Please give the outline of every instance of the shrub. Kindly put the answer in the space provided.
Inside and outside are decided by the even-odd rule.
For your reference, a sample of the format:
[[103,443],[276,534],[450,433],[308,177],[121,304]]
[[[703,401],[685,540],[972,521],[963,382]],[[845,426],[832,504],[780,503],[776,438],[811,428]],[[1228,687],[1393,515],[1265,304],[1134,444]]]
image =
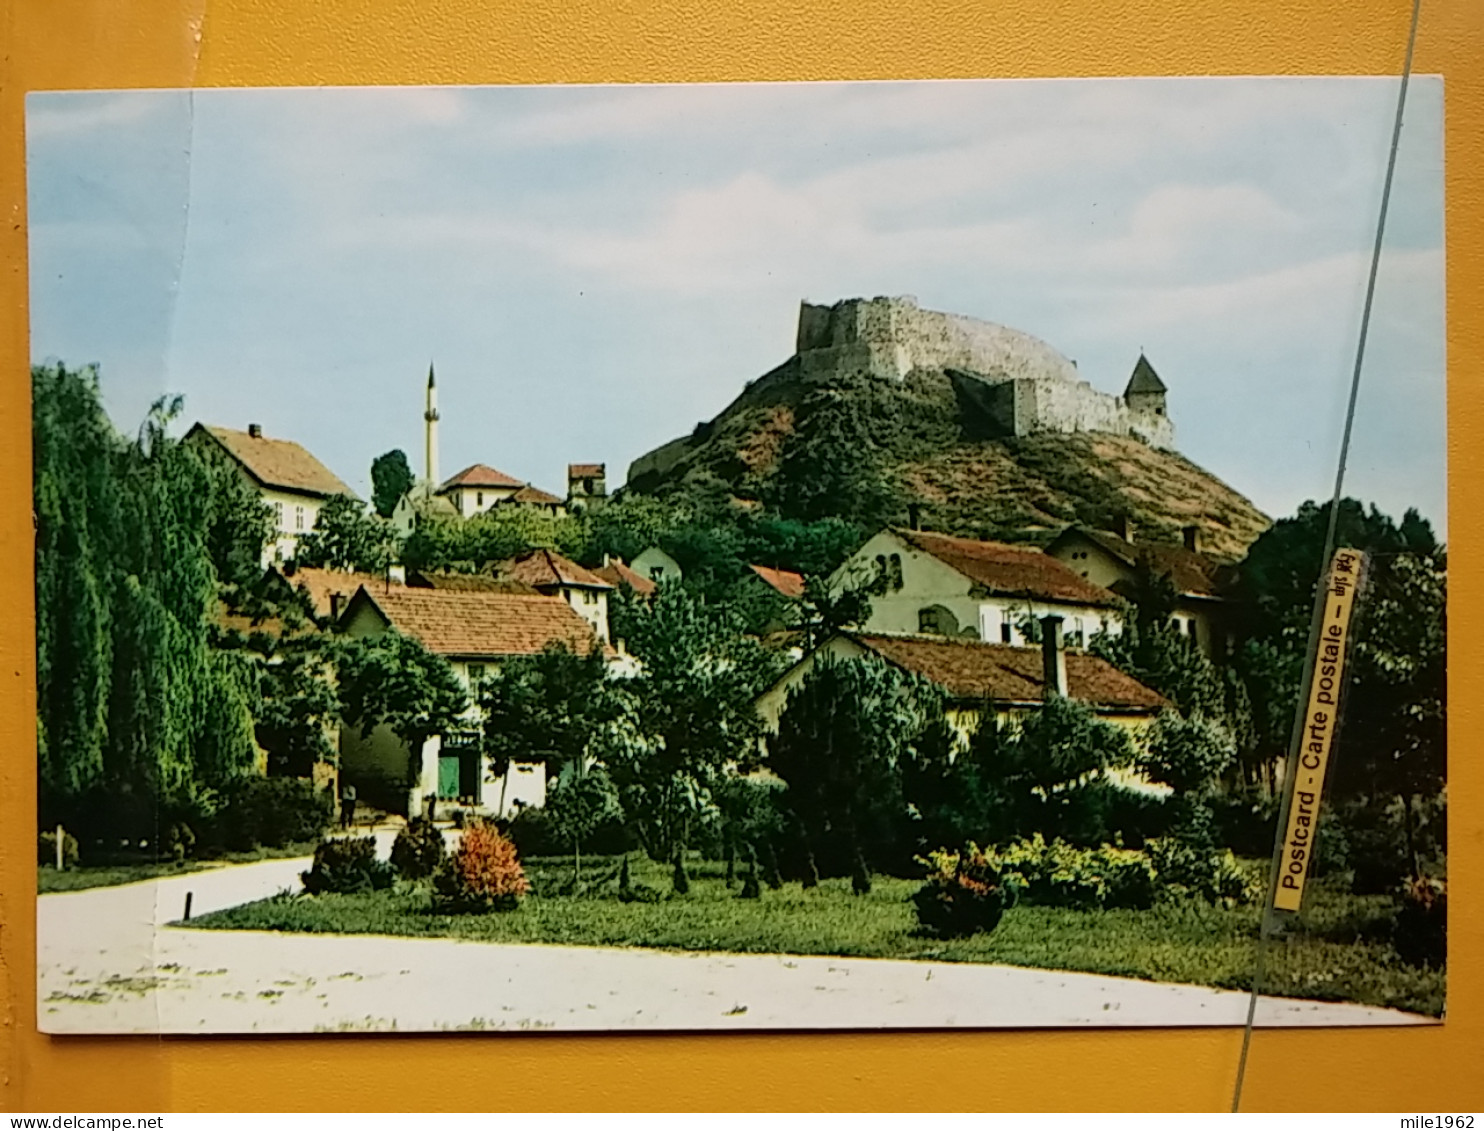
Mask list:
[[1209,850],[1174,836],[1151,841],[1148,852],[1160,885],[1167,894],[1192,896],[1228,907],[1250,902],[1262,893],[1262,878],[1240,865],[1230,850]]
[[321,836],[331,821],[334,801],[330,791],[317,788],[309,779],[278,777],[250,777],[233,784],[224,793],[219,809],[205,829],[207,839],[214,845],[237,851],[246,851],[258,847],[279,848],[292,843],[313,840]]
[[375,837],[325,839],[316,847],[311,870],[300,874],[305,891],[310,894],[335,893],[347,894],[389,889],[395,881],[395,872],[389,864],[376,858]]
[[1148,735],[1146,744],[1136,763],[1139,770],[1151,780],[1169,785],[1179,794],[1204,792],[1234,762],[1236,751],[1235,742],[1228,728],[1197,715],[1185,718],[1172,710],[1161,715]]
[[455,851],[434,874],[434,888],[439,906],[448,911],[501,911],[514,909],[529,890],[529,884],[519,861],[515,844],[489,824],[473,824],[466,828]]
[[1401,907],[1397,915],[1393,935],[1393,944],[1403,961],[1416,966],[1442,967],[1446,962],[1447,893],[1445,880],[1431,877],[1409,879],[1400,889]]
[[919,923],[924,929],[943,937],[960,937],[993,931],[1004,913],[1005,893],[1000,874],[989,856],[971,843],[958,853],[939,849],[920,861],[930,869],[924,883],[912,898]]
[[1038,833],[1030,838],[1013,843],[990,855],[991,862],[998,868],[1011,895],[1031,903],[1082,909],[1117,908],[1141,909],[1151,907],[1160,890],[1155,868],[1147,852],[1105,846],[1089,849],[1078,848],[1059,840],[1048,842]]
[[405,880],[421,880],[431,877],[447,856],[442,832],[430,821],[419,818],[411,821],[398,833],[390,851],[390,863],[399,875]]
[[[38,860],[39,864],[55,866],[57,859],[57,832],[53,830],[41,833],[38,839]],[[75,836],[64,829],[62,833],[62,863],[64,869],[74,868],[78,865],[79,853],[78,842]]]
[[555,826],[544,808],[527,806],[521,809],[508,824],[508,837],[515,845],[520,856],[527,858],[531,857],[561,855],[570,851],[570,845],[564,845]]

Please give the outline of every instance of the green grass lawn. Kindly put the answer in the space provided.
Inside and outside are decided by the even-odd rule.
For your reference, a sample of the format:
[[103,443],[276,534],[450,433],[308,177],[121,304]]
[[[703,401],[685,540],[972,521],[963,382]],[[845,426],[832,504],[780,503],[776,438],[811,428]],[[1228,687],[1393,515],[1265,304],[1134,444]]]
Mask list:
[[[747,901],[726,887],[718,864],[693,868],[690,894],[648,902],[621,903],[613,893],[614,863],[599,861],[586,874],[607,880],[587,895],[560,894],[571,874],[570,862],[535,860],[526,863],[535,890],[515,912],[478,915],[436,915],[427,890],[401,886],[395,893],[278,897],[200,917],[190,927],[457,938],[490,942],[559,944],[995,963],[1105,974],[1236,989],[1249,989],[1256,942],[1257,911],[1172,902],[1146,911],[1081,911],[1021,905],[1008,910],[994,934],[948,941],[919,935],[909,898],[917,882],[878,876],[870,896],[853,896],[848,880],[831,880],[808,892],[794,882]],[[1304,920],[1288,937],[1276,940],[1268,960],[1268,993],[1324,1000],[1352,1001],[1439,1016],[1443,1007],[1444,973],[1405,965],[1385,939],[1392,903],[1385,897],[1355,897],[1320,880]],[[635,881],[669,893],[668,869],[646,861],[633,867]]]
[[132,860],[91,866],[79,866],[60,871],[50,864],[39,864],[37,876],[38,894],[70,892],[102,887],[115,886],[163,877],[175,876],[229,864],[255,863],[263,860],[313,855],[315,841],[297,843],[273,849],[261,848],[252,851],[231,853],[209,860],[188,860],[179,865],[171,861]]

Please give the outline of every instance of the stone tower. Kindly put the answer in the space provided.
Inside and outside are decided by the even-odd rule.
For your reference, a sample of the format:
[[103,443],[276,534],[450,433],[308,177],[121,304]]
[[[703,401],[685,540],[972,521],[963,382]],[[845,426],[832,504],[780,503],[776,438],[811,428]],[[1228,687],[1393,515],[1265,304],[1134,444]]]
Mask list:
[[1124,399],[1130,410],[1136,412],[1146,412],[1161,417],[1166,416],[1166,386],[1141,351],[1124,393]]
[[431,489],[438,487],[438,423],[440,416],[437,406],[437,394],[433,365],[430,363],[425,396],[425,480]]

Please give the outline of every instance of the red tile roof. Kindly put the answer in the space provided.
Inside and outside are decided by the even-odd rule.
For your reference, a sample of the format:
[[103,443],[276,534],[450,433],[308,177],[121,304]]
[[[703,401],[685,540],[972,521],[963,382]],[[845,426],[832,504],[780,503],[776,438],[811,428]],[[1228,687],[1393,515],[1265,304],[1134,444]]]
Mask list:
[[255,480],[264,487],[322,498],[338,495],[355,496],[351,489],[313,455],[296,442],[252,435],[248,432],[197,423],[189,432],[187,438],[193,435],[208,436]]
[[599,463],[577,463],[568,465],[568,478],[605,478],[605,464]]
[[294,588],[303,591],[309,599],[315,616],[322,619],[331,615],[332,597],[337,594],[340,598],[339,608],[343,610],[359,588],[363,586],[379,591],[399,585],[382,576],[368,573],[335,571],[317,568],[298,567],[289,572],[281,573],[287,583]]
[[591,571],[595,576],[619,589],[628,588],[640,596],[647,597],[654,594],[658,587],[654,581],[644,577],[633,570],[620,559],[610,558],[607,564]]
[[564,501],[563,499],[530,485],[526,484],[502,503],[511,504],[542,505],[544,506],[561,505]]
[[386,590],[361,589],[355,602],[370,601],[390,626],[421,641],[431,652],[446,656],[492,659],[538,653],[550,644],[563,643],[582,656],[599,646],[591,626],[560,597],[488,592],[473,592],[405,587]]
[[578,564],[549,549],[534,549],[495,566],[496,573],[499,577],[523,582],[538,589],[562,587],[590,588],[607,590],[615,587]]
[[411,571],[408,575],[408,583],[410,587],[467,592],[491,592],[539,595],[535,588],[523,582],[493,577],[487,574],[423,571]]
[[466,487],[476,488],[483,487],[524,487],[525,483],[485,464],[475,464],[464,469],[445,481],[437,490],[441,493],[455,488]]
[[[952,698],[968,700],[990,699],[1002,703],[1041,703],[1044,697],[1043,658],[1041,647],[1022,647],[961,639],[912,635],[850,633],[849,638],[898,667],[917,673],[946,689]],[[1068,696],[1108,710],[1155,712],[1171,705],[1162,696],[1102,659],[1081,651],[1066,651]]]
[[1080,527],[1070,529],[1057,538],[1057,542],[1074,535],[1079,535],[1097,545],[1131,568],[1141,562],[1146,562],[1157,572],[1168,576],[1180,594],[1205,597],[1221,597],[1226,587],[1224,583],[1234,567],[1224,560],[1180,546],[1158,543],[1130,542],[1115,534]]
[[895,529],[894,533],[910,545],[949,566],[991,594],[1034,597],[1042,600],[1116,608],[1120,603],[1114,594],[1086,580],[1061,562],[1036,549],[989,541],[978,541],[929,532]]
[[748,567],[768,585],[785,597],[791,599],[799,599],[804,595],[805,585],[803,576],[797,572],[752,564]]

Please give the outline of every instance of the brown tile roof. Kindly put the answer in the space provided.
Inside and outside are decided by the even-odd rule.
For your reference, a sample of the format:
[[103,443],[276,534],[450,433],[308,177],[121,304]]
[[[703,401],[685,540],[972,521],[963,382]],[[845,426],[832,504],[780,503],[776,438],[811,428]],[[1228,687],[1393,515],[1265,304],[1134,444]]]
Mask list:
[[1032,597],[1045,601],[1055,601],[1104,607],[1115,607],[1120,603],[1112,593],[1084,579],[1063,563],[1036,549],[995,542],[970,540],[931,532],[897,529],[895,533],[910,545],[948,565],[991,594]]
[[521,581],[498,578],[486,574],[426,571],[409,571],[408,576],[409,587],[467,592],[489,592],[539,595],[535,588]]
[[249,432],[197,423],[187,435],[208,435],[255,480],[265,487],[323,498],[336,495],[355,496],[348,486],[307,450],[293,441],[251,435]]
[[628,588],[640,596],[647,597],[654,594],[658,587],[654,581],[639,574],[618,558],[610,558],[607,564],[591,571],[595,576],[619,589]]
[[587,656],[598,643],[590,625],[560,597],[490,592],[472,592],[405,587],[386,590],[361,589],[355,602],[370,601],[393,628],[420,641],[432,652],[445,656],[493,658],[536,654],[552,643],[564,643],[576,653]]
[[496,575],[502,578],[520,581],[539,589],[567,587],[610,589],[615,587],[578,564],[549,549],[534,549],[495,566]]
[[1141,561],[1146,562],[1157,572],[1167,575],[1181,594],[1206,597],[1223,597],[1228,576],[1234,571],[1231,564],[1215,557],[1179,546],[1157,543],[1129,542],[1116,534],[1084,528],[1074,528],[1076,533],[1099,546],[1132,568]]
[[438,489],[440,493],[457,487],[523,487],[525,483],[485,464],[475,464],[464,469],[445,481]]
[[[1002,703],[1041,703],[1044,690],[1042,648],[1022,647],[971,640],[911,635],[850,633],[849,638],[898,667],[921,675],[944,688],[955,699],[973,700],[989,698]],[[1102,659],[1080,651],[1066,651],[1068,695],[1099,708],[1128,711],[1158,711],[1170,705],[1162,696]]]
[[791,599],[799,599],[804,595],[805,585],[803,576],[797,572],[752,564],[748,567],[768,585],[785,597]]
[[605,464],[601,463],[577,463],[568,465],[568,478],[605,478]]
[[507,499],[501,501],[505,504],[549,505],[561,505],[564,500],[556,496],[530,485],[526,484]]
[[332,596],[338,594],[341,599],[339,607],[343,610],[357,590],[363,586],[379,591],[400,585],[380,575],[365,573],[335,571],[317,568],[299,567],[281,574],[289,586],[304,592],[308,598],[316,618],[323,619],[331,614]]

